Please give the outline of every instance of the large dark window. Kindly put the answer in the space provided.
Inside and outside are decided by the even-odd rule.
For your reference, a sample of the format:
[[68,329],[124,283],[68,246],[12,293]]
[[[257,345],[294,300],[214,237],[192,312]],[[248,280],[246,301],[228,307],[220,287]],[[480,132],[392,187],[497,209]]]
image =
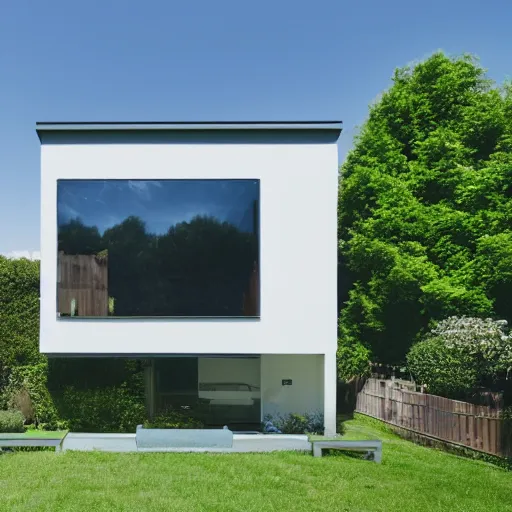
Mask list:
[[259,180],[59,180],[57,199],[58,227],[58,312],[60,316],[79,317],[258,317],[260,312],[259,287]]

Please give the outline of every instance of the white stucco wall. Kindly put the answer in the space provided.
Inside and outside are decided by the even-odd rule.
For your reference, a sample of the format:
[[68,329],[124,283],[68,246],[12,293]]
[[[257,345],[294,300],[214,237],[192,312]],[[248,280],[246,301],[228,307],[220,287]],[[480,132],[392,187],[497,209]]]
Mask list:
[[[279,414],[324,412],[323,367],[324,359],[323,355],[261,355],[261,389],[263,417],[268,414],[274,415]],[[282,385],[282,379],[292,379],[292,385]]]
[[[174,353],[197,354],[313,354],[336,353],[337,288],[337,232],[336,221],[337,185],[337,151],[335,143],[301,144],[52,144],[42,145],[41,256],[41,327],[40,348],[43,353],[78,354],[159,354]],[[61,179],[96,179],[245,178],[260,179],[261,319],[58,319],[56,313],[57,226],[56,207],[57,181]],[[296,388],[282,392],[294,394]]]

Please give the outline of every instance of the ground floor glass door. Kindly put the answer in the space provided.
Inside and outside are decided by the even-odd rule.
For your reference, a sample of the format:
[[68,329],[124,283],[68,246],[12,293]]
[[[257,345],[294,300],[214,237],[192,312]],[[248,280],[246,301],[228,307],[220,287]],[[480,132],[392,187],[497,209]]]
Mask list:
[[233,430],[259,430],[261,423],[261,398],[260,383],[261,375],[260,357],[169,357],[154,359],[155,413],[162,413],[170,409],[185,411],[189,414],[198,418],[208,427],[222,427],[226,425]]

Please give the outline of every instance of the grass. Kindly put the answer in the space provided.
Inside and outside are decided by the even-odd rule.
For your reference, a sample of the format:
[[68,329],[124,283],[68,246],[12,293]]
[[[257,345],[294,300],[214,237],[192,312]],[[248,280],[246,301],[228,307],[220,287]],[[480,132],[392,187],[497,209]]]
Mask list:
[[121,454],[93,452],[56,454],[49,452],[32,452],[0,455],[0,511],[34,510],[41,511],[177,511],[181,512],[218,511],[340,511],[406,511],[501,512],[512,511],[512,473],[482,462],[461,458],[402,440],[377,424],[362,418],[346,422],[346,439],[382,439],[384,444],[382,465],[343,455],[314,458],[308,454],[293,453],[253,454],[181,454],[157,453]]

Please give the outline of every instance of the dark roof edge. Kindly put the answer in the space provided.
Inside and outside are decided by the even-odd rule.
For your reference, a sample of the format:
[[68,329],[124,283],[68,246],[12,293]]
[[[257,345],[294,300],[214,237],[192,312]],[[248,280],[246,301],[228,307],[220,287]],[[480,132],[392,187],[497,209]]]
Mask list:
[[135,125],[140,128],[147,126],[151,127],[156,126],[193,126],[197,125],[204,126],[224,127],[228,125],[244,126],[245,125],[255,125],[263,127],[277,125],[284,125],[288,126],[297,125],[342,125],[342,120],[313,120],[305,121],[300,121],[196,121],[156,121],[152,122],[128,121],[115,122],[105,121],[70,122],[60,121],[52,122],[50,121],[36,122],[36,127],[47,127],[55,125],[60,126],[81,126],[85,127],[96,126],[109,126],[118,127]]
[[294,130],[324,130],[341,132],[342,126],[342,121],[299,121],[289,122],[285,121],[255,122],[232,122],[224,121],[222,122],[36,122],[36,131],[39,135],[45,132],[104,132],[111,131],[122,132],[175,131],[188,132],[197,130],[206,131],[212,130],[227,131],[239,131],[250,130],[255,131]]
[[119,123],[101,122],[96,123],[90,122],[40,122],[36,123],[36,132],[42,144],[70,144],[86,142],[96,144],[108,143],[115,139],[116,143],[219,143],[275,143],[278,138],[280,143],[334,143],[342,132],[342,121],[310,121],[280,122],[276,121],[266,122],[256,122],[154,122],[123,122]]

